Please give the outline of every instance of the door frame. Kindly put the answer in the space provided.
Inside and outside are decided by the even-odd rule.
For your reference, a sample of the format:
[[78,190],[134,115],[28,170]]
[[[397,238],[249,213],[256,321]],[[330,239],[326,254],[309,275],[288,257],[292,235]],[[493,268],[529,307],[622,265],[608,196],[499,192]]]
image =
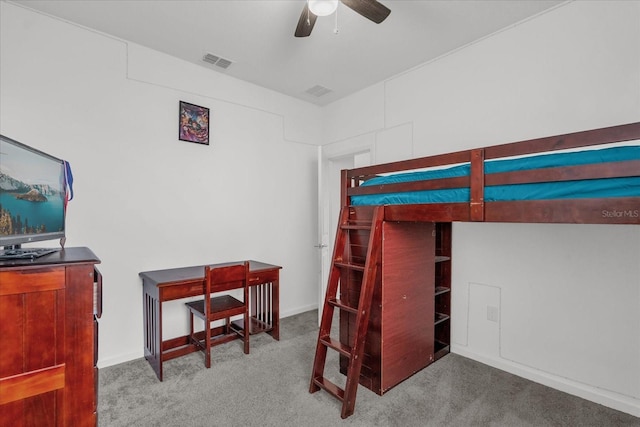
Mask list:
[[373,150],[371,146],[360,146],[340,152],[325,154],[325,150],[320,149],[318,165],[318,242],[320,270],[318,280],[318,296],[318,325],[321,319],[332,256],[337,229],[337,223],[340,210],[340,170],[366,166],[372,163]]

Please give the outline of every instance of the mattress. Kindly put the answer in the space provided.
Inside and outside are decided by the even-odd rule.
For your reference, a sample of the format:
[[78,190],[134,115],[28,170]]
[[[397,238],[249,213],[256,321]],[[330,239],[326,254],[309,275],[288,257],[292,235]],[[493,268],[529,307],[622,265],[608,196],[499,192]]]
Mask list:
[[[484,202],[502,201],[591,198],[640,197],[640,176],[636,177],[610,178],[555,182],[533,183],[486,186],[484,190]],[[549,168],[636,160],[640,160],[640,146],[623,146],[600,149],[591,149],[582,151],[535,155],[526,157],[484,161],[485,175],[497,173]],[[351,205],[381,205],[437,203],[462,203],[470,201],[470,189],[466,187],[458,188],[351,196]],[[440,169],[401,173],[373,178],[360,185],[367,186],[466,176],[470,175],[470,163]]]

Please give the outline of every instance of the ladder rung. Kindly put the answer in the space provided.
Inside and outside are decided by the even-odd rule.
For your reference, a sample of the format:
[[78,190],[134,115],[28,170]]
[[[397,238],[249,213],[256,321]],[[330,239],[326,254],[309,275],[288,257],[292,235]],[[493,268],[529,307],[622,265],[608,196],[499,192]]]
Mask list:
[[345,345],[340,342],[335,340],[327,335],[328,336],[323,336],[320,340],[321,343],[339,352],[344,356],[351,357],[351,347]]
[[360,265],[342,262],[334,261],[334,265],[337,267],[355,270],[362,271],[366,270],[364,265]]
[[314,383],[341,401],[344,401],[344,390],[340,388],[335,384],[323,377],[314,377]]
[[349,306],[342,302],[342,300],[336,299],[330,299],[329,298],[328,303],[338,308],[354,314],[357,314],[359,310],[357,309],[359,308]]
[[356,224],[343,224],[339,227],[344,230],[371,230],[371,224],[364,225]]

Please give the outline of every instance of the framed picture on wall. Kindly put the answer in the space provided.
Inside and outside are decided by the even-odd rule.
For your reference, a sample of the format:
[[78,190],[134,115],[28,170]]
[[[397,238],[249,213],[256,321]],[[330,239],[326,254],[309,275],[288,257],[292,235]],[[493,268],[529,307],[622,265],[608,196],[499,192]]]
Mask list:
[[179,140],[209,145],[209,127],[210,123],[209,110],[208,108],[199,106],[182,101],[179,102]]

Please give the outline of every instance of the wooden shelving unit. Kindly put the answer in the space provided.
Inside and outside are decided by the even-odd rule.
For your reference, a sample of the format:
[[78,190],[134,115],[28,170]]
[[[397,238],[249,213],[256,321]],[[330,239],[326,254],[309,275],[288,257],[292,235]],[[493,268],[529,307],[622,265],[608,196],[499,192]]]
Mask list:
[[[451,283],[451,223],[415,222],[402,222],[384,221],[383,226],[383,236],[381,256],[382,266],[375,286],[360,378],[360,384],[381,395],[398,384],[448,353],[450,349]],[[341,344],[350,345],[354,335],[354,315],[346,313],[341,316]],[[356,305],[360,290],[349,277],[345,276],[342,283],[342,298]],[[348,359],[341,356],[341,372],[346,375]]]
[[450,349],[451,283],[451,223],[436,223],[435,230],[435,281],[434,304],[435,310],[434,333],[434,361],[449,353]]

